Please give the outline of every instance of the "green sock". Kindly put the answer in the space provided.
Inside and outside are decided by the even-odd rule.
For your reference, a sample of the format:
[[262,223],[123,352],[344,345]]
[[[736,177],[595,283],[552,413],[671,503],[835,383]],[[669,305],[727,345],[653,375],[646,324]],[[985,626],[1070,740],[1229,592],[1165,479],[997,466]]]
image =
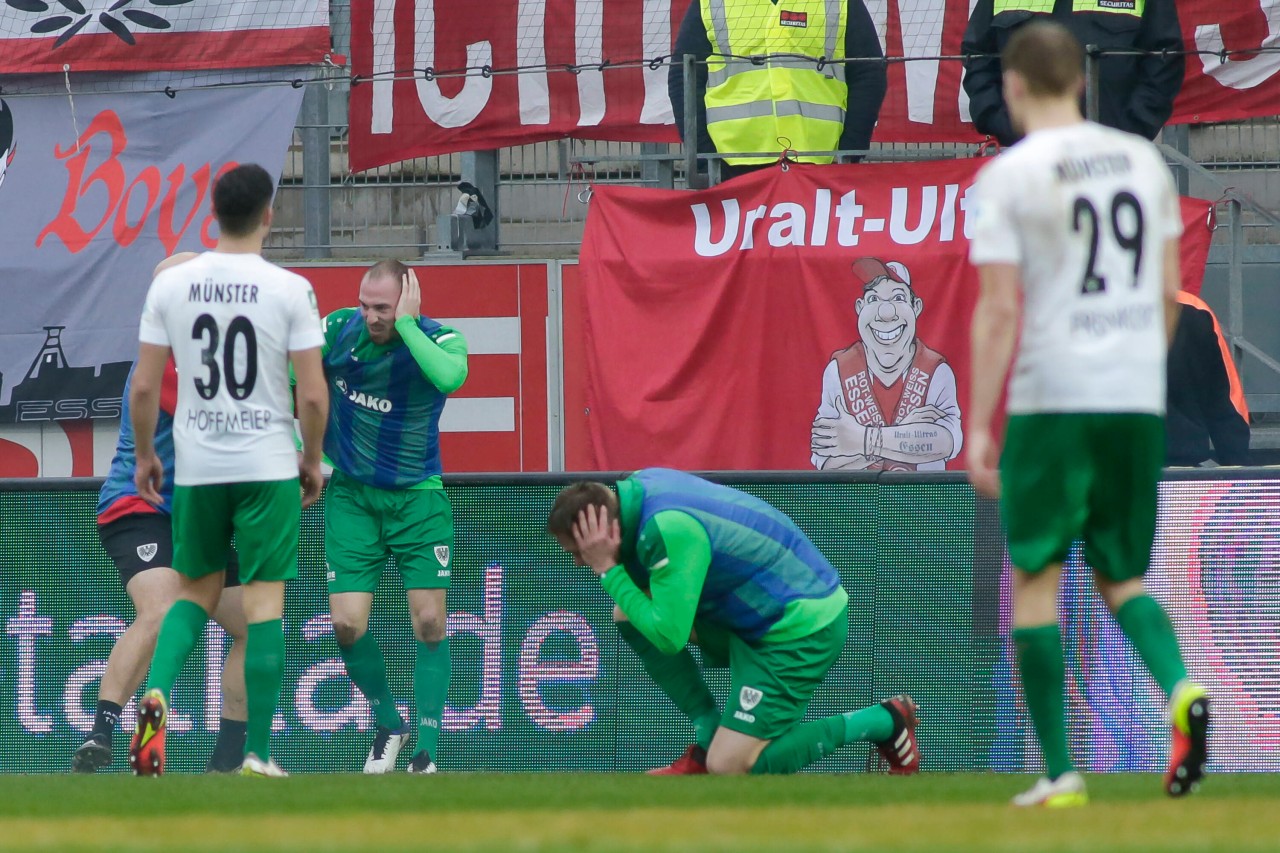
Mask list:
[[245,753],[252,753],[264,761],[270,759],[270,738],[273,719],[278,703],[283,677],[285,647],[281,619],[248,624],[246,648],[245,673],[248,717]]
[[616,626],[621,637],[640,659],[645,671],[693,725],[696,741],[704,750],[709,748],[719,723],[720,716],[715,700],[702,677],[700,670],[690,651],[686,648],[676,655],[665,655],[629,622],[617,622]]
[[401,729],[405,724],[397,708],[389,686],[384,658],[376,641],[370,632],[366,631],[356,642],[349,646],[339,644],[338,648],[349,677],[370,703],[378,726],[390,729]]
[[878,704],[857,711],[847,712],[839,716],[845,720],[844,744],[867,740],[872,743],[880,743],[888,740],[894,735],[894,718],[884,706]]
[[200,636],[209,617],[207,612],[199,605],[189,600],[178,599],[171,607],[165,616],[160,629],[147,683],[147,689],[159,688],[167,699],[186,661]]
[[1177,683],[1188,676],[1171,621],[1159,603],[1145,593],[1127,600],[1114,614],[1120,627],[1138,653],[1154,679],[1167,696],[1171,696]]
[[414,691],[418,720],[418,738],[415,752],[425,750],[433,760],[437,760],[437,745],[449,686],[451,666],[449,642],[447,638],[438,643],[428,643],[418,642],[414,673]]
[[815,762],[844,745],[859,741],[881,742],[889,739],[893,733],[894,724],[892,715],[881,704],[866,708],[796,725],[768,744],[751,770],[752,774],[786,774],[793,773]]
[[845,743],[846,720],[844,715],[834,715],[823,719],[796,725],[768,744],[751,770],[752,774],[790,774],[802,769],[834,751]]
[[1027,628],[1014,628],[1012,632],[1023,689],[1025,703],[1033,723],[1044,758],[1047,775],[1053,779],[1073,769],[1066,736],[1064,698],[1065,669],[1060,631],[1057,624]]

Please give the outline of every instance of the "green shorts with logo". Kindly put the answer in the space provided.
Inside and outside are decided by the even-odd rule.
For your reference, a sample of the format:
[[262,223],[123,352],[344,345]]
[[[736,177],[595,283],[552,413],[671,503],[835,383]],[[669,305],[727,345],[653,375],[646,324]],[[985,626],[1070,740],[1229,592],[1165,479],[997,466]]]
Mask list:
[[405,589],[447,589],[450,585],[454,532],[451,506],[445,491],[439,488],[396,490],[381,489],[364,484],[335,470],[330,480],[325,497],[325,537],[329,593],[375,592],[389,556],[394,556],[401,572]]
[[786,642],[750,644],[730,632],[699,622],[695,624],[697,643],[710,666],[729,664],[731,688],[720,724],[727,729],[760,739],[773,740],[803,719],[812,696],[844,649],[848,632],[848,605],[830,623],[811,634]]
[[1117,582],[1142,576],[1148,567],[1156,523],[1158,485],[1163,468],[1165,435],[1163,418],[1150,414],[1114,413],[1046,413],[1009,416],[1000,466],[1002,518],[1007,531],[1010,560],[1017,569],[1033,573],[1065,560],[1074,541],[1083,539],[1086,562],[1103,576]]
[[192,579],[225,572],[234,534],[239,558],[239,578],[242,583],[257,581],[286,581],[296,578],[297,572],[301,492],[297,477],[286,480],[182,486],[175,486],[172,523],[174,547],[173,568]]

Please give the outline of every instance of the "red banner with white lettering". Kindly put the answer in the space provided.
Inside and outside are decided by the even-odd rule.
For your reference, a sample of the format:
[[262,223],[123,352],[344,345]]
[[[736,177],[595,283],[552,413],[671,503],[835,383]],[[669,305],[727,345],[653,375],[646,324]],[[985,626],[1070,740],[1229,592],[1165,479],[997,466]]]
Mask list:
[[[470,4],[432,0],[352,0],[351,169],[358,171],[413,157],[524,144],[565,137],[662,142],[677,141],[667,89],[668,58],[689,0],[546,0],[488,0],[481,15]],[[878,142],[975,141],[961,85],[961,62],[936,58],[959,55],[970,6],[970,0],[866,0],[886,56],[910,61],[889,63],[889,87],[874,138]],[[1280,0],[1175,0],[1188,56],[1184,88],[1176,104],[1172,123],[1223,121],[1280,113],[1280,52],[1230,53],[1275,46],[1280,39]]]
[[296,0],[286,3],[245,0],[120,0],[109,5],[63,0],[9,0],[0,11],[0,74],[218,69],[321,63],[330,51],[328,4],[325,0]]
[[[689,469],[945,470],[963,467],[963,409],[969,397],[969,320],[977,293],[976,275],[967,262],[969,190],[982,158],[905,165],[807,166],[759,171],[700,193],[597,186],[591,201],[580,264],[589,439],[595,464],[606,471],[658,465]],[[1184,200],[1184,281],[1198,290],[1208,249],[1210,201]],[[916,423],[940,426],[930,442],[886,448],[882,428]],[[815,422],[838,428],[839,444],[828,453],[810,451]]]
[[611,0],[606,10],[603,0],[544,0],[538,3],[497,0],[485,3],[482,15],[473,4],[424,0],[354,0],[352,7],[352,71],[355,76],[350,95],[351,168],[356,171],[417,156],[510,146],[566,137],[643,141],[672,141],[674,134],[665,63],[685,3],[666,0]]

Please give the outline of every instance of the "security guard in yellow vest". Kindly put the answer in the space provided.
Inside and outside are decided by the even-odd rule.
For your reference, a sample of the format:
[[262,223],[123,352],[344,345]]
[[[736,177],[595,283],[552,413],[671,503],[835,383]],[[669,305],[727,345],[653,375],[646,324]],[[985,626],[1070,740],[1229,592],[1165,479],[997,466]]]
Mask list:
[[1099,114],[1094,118],[1102,124],[1153,139],[1172,113],[1173,103],[1181,87],[1184,72],[1183,41],[1174,0],[976,0],[962,43],[962,53],[988,55],[965,61],[964,88],[970,99],[970,111],[977,131],[993,136],[1003,145],[1013,144],[1021,136],[1011,125],[1002,92],[1002,72],[998,56],[1017,27],[1036,17],[1050,16],[1068,28],[1083,45],[1111,49],[1171,52],[1161,56],[1102,56],[1099,61]]
[[[752,156],[727,158],[726,176],[776,162],[784,151],[866,150],[887,88],[884,62],[847,62],[851,58],[884,59],[871,16],[859,0],[692,0],[678,34],[668,81],[677,124],[683,136],[684,93],[683,56],[690,53],[700,62],[695,66],[700,152],[744,153]],[[808,156],[796,158],[805,162],[830,163],[832,156]]]

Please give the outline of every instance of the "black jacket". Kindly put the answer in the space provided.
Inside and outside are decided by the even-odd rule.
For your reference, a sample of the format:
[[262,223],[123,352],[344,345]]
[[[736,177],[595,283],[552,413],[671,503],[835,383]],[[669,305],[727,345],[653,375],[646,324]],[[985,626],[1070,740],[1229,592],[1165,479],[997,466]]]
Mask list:
[[1230,384],[1212,314],[1195,306],[1183,304],[1168,355],[1168,389],[1166,425],[1166,463],[1171,466],[1196,466],[1211,458],[1223,465],[1247,465],[1249,461],[1250,427],[1232,402]]
[[[1103,56],[1099,61],[1099,115],[1095,118],[1102,124],[1153,139],[1170,116],[1183,79],[1185,60],[1181,54],[1166,56]],[[1016,27],[1035,17],[1044,17],[1043,13],[1009,10],[993,17],[994,0],[977,0],[962,41],[962,54],[990,54],[992,56],[965,60],[964,88],[970,99],[970,111],[977,131],[994,136],[1003,146],[1011,145],[1021,136],[1013,130],[1002,94],[1002,71],[998,57]],[[1116,13],[1072,12],[1070,0],[1056,0],[1052,17],[1066,25],[1085,47],[1137,49],[1153,51],[1182,51],[1183,41],[1174,0],[1147,0],[1142,18]]]
[[[840,150],[867,150],[887,88],[887,75],[884,63],[846,62],[846,81],[849,92],[844,129],[839,144]],[[684,135],[684,54],[691,54],[701,62],[712,55],[713,48],[702,18],[700,0],[689,0],[689,6],[678,31],[668,78],[668,88],[676,125],[682,139]],[[873,21],[861,0],[848,0],[845,45],[845,57],[863,57],[884,58]],[[706,127],[705,96],[707,81],[706,64],[695,65],[697,95],[698,153],[712,153],[715,149]],[[769,0],[761,0],[761,4],[773,7]]]

